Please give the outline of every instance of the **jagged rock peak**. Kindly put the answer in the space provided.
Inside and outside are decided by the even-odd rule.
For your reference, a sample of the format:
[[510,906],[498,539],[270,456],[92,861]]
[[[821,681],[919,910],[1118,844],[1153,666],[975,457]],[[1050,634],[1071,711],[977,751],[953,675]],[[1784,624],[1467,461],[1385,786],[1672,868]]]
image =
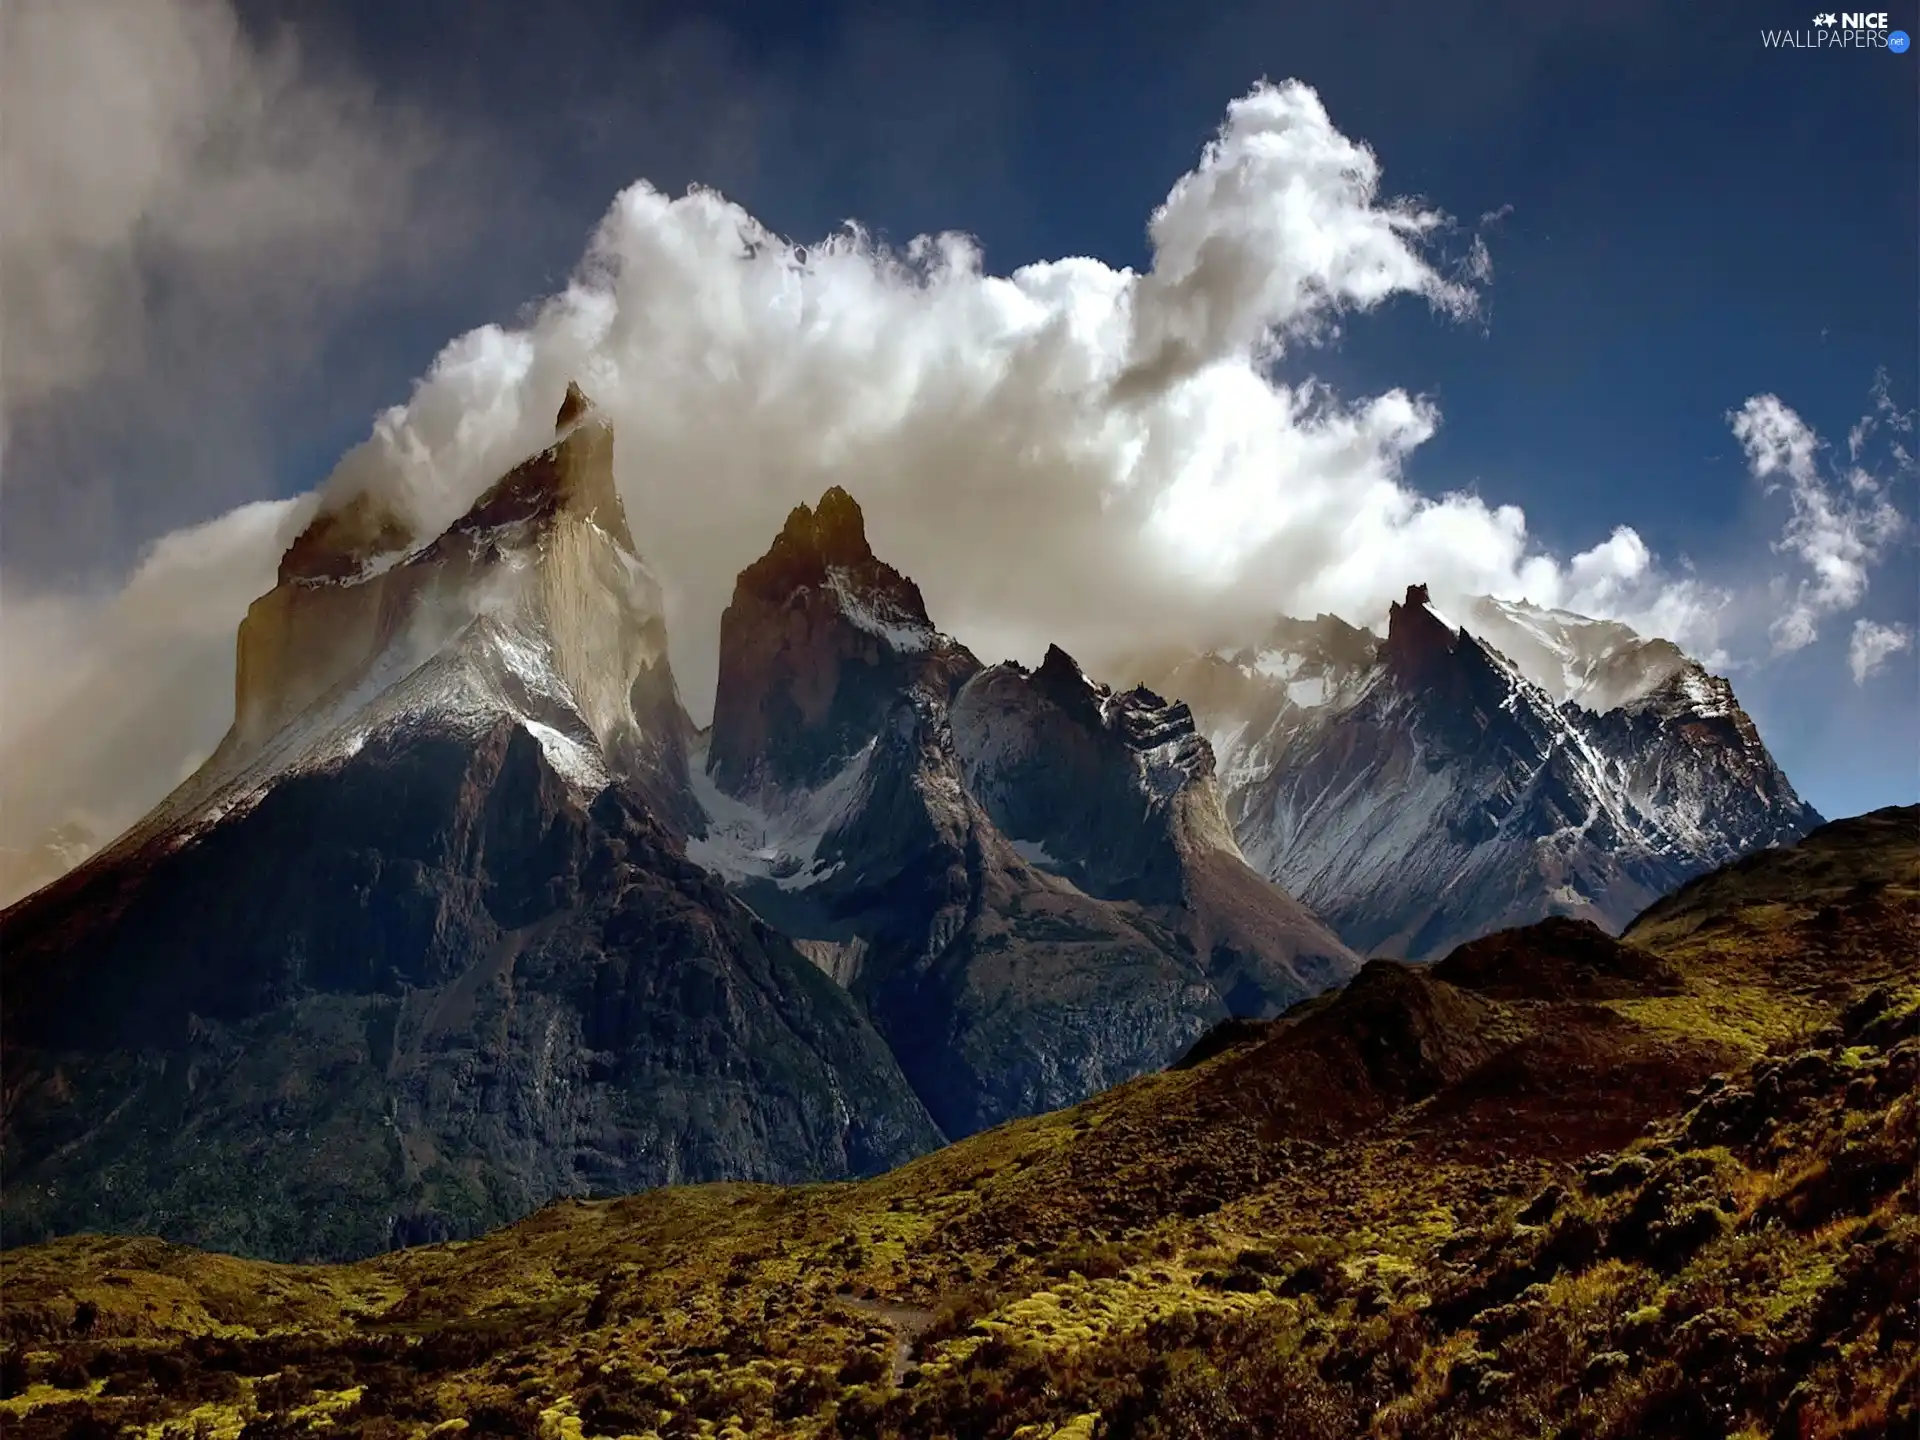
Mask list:
[[766,784],[809,787],[826,781],[878,736],[891,732],[893,706],[905,690],[922,690],[943,705],[979,664],[966,649],[935,629],[916,584],[875,556],[867,541],[861,508],[844,489],[832,485],[814,506],[796,505],[765,554],[741,571],[721,623],[719,666],[707,769],[723,792],[738,795]]
[[[576,387],[570,387],[546,447],[511,470],[430,543],[419,544],[371,491],[315,522],[288,552],[279,586],[251,604],[237,641],[234,725],[215,757],[223,766],[252,755],[285,725],[343,682],[363,677],[382,655],[412,654],[412,647],[466,656],[453,666],[460,675],[495,674],[502,661],[482,636],[511,633],[546,657],[555,688],[541,699],[560,708],[537,718],[552,730],[556,714],[574,711],[608,761],[639,773],[628,752],[653,745],[673,771],[681,721],[672,687],[657,589],[638,559],[613,476],[613,428]],[[526,674],[515,671],[508,688],[525,700]],[[474,702],[491,714],[495,696]]]
[[1057,644],[1049,644],[1042,663],[1034,673],[1036,678],[1048,687],[1069,685],[1084,688],[1092,684],[1076,660]]
[[1057,644],[1050,644],[1040,666],[1032,674],[1034,689],[1064,711],[1092,727],[1112,732],[1132,748],[1142,749],[1198,736],[1191,709],[1184,701],[1169,701],[1142,683],[1129,691],[1115,691],[1088,676],[1078,662]]
[[[458,533],[565,508],[600,525],[632,550],[632,541],[614,482],[611,464],[611,427],[578,385],[571,380],[556,416],[554,443],[491,487],[453,529]],[[336,583],[361,577],[373,561],[409,549],[422,539],[386,497],[362,489],[343,502],[326,504],[281,556],[277,583]]]
[[825,490],[816,506],[795,505],[766,554],[743,570],[737,580],[736,597],[749,596],[777,604],[803,588],[827,587],[870,603],[891,622],[931,630],[931,621],[916,583],[876,557],[868,541],[861,507],[847,491],[836,485]]
[[1089,678],[1075,659],[1057,644],[1050,644],[1040,666],[1032,672],[1033,689],[1064,711],[1096,729],[1105,727],[1107,719],[1105,702],[1110,692],[1103,686]]
[[816,554],[824,565],[856,566],[873,560],[874,556],[866,537],[863,512],[855,499],[844,489],[836,485],[825,490],[816,508],[810,510],[804,503],[794,508],[775,544],[781,543]]
[[630,552],[635,549],[613,472],[613,430],[610,422],[572,381],[556,415],[554,443],[515,468],[483,494],[473,507],[447,531],[449,537],[494,530],[521,522],[542,520],[563,513],[594,523]]
[[566,393],[556,417],[556,432],[561,431],[596,408],[575,381],[569,381]]
[[830,568],[860,569],[877,563],[866,536],[863,513],[854,498],[838,485],[824,491],[816,508],[803,503],[793,507],[765,557],[750,572],[765,565],[768,578],[793,577],[795,583],[820,583]]
[[1428,586],[1414,583],[1408,587],[1405,600],[1390,607],[1388,631],[1384,649],[1389,665],[1404,678],[1417,678],[1439,657],[1451,652],[1458,638],[1455,632],[1431,610]]

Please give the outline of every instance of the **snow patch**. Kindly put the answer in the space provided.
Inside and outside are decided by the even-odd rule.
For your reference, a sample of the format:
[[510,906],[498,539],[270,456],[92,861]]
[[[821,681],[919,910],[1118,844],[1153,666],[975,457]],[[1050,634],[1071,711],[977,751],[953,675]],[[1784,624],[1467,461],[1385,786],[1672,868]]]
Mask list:
[[1678,673],[1677,686],[1691,709],[1702,718],[1724,718],[1730,711],[1718,688],[1699,669],[1690,666]]
[[1596,619],[1561,610],[1484,597],[1473,603],[1470,629],[1511,659],[1527,679],[1560,702],[1571,702],[1600,714],[1651,694],[1674,670],[1669,658],[1679,653],[1664,642],[1648,640],[1618,621]]
[[692,793],[707,817],[707,836],[688,840],[686,857],[732,884],[762,879],[788,891],[807,889],[839,872],[843,862],[826,863],[818,854],[823,840],[858,812],[866,797],[867,772],[875,746],[871,741],[837,774],[817,789],[769,793],[746,800],[725,794],[715,785],[706,768],[709,741],[703,739],[688,757]]
[[1299,708],[1314,709],[1326,704],[1332,696],[1332,687],[1324,674],[1289,681],[1286,692],[1289,702]]
[[1191,778],[1182,761],[1186,747],[1182,739],[1166,742],[1141,752],[1142,765],[1140,776],[1147,797],[1151,800],[1172,799]]
[[1304,663],[1306,657],[1298,652],[1274,650],[1262,650],[1255,657],[1250,668],[1252,673],[1274,680],[1289,681],[1295,677]]
[[539,742],[548,761],[561,776],[578,787],[596,792],[608,783],[608,776],[595,750],[552,727],[536,720],[522,719],[521,726]]
[[896,613],[885,613],[892,608],[872,597],[862,594],[845,569],[834,567],[828,571],[828,582],[843,614],[857,628],[886,640],[898,652],[915,652],[927,650],[936,642],[937,634],[932,627]]
[[1218,721],[1202,730],[1216,758],[1216,769],[1223,791],[1253,776],[1241,773],[1251,747],[1243,746],[1243,740],[1249,727],[1248,720],[1223,717]]
[[1056,867],[1059,863],[1047,850],[1043,843],[1023,840],[1012,840],[1011,845],[1020,858],[1030,864],[1045,868]]

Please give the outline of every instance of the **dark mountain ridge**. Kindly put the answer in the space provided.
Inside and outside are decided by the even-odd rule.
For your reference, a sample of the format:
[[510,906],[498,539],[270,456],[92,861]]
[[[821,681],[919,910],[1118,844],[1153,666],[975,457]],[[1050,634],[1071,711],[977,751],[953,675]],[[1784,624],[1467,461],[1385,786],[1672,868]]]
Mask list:
[[1308,912],[1245,868],[1220,813],[1208,751],[1186,712],[1146,693],[1115,697],[1056,647],[1038,671],[986,666],[932,625],[917,586],[872,555],[858,503],[835,487],[813,508],[797,507],[765,556],[743,571],[722,622],[720,680],[707,755],[709,829],[689,853],[731,874],[739,895],[816,954],[865,1006],[943,1130],[952,1136],[1070,1101],[1172,1059],[1209,1025],[1237,1010],[1269,1014],[1347,973],[1354,959]]
[[610,430],[570,394],[557,444],[507,476],[440,538],[381,570],[322,564],[313,531],[283,585],[254,606],[241,633],[236,727],[221,751],[139,828],[56,884],[0,915],[0,1020],[5,1036],[5,1210],[9,1240],[82,1228],[138,1229],[276,1258],[353,1256],[424,1236],[477,1233],[553,1198],[706,1178],[816,1179],[882,1170],[940,1141],[884,1044],[847,994],[682,854],[686,726],[666,666],[657,610],[611,485]]
[[[1738,753],[1750,757],[1756,799],[1722,829],[1767,838],[1783,784],[1728,690],[1682,666],[1580,730],[1497,651],[1439,619],[1416,586],[1380,641],[1329,618],[1284,629],[1333,726],[1306,720],[1291,688],[1264,713],[1299,765],[1223,778],[1194,710],[1145,686],[1115,692],[1054,646],[1039,666],[985,665],[935,626],[916,584],[873,554],[858,504],[838,486],[792,512],[764,556],[742,571],[723,621],[714,725],[697,735],[678,701],[657,587],[636,551],[613,478],[611,425],[570,386],[550,446],[506,474],[439,536],[416,536],[370,494],[327,510],[289,547],[276,588],[252,605],[238,637],[234,726],[212,759],[141,824],[55,885],[1,915],[8,1229],[140,1228],[269,1255],[338,1255],[495,1225],[551,1198],[710,1178],[811,1179],[870,1173],[952,1138],[1073,1102],[1185,1056],[1222,1022],[1294,1024],[1301,1002],[1355,974],[1360,960],[1309,908],[1249,865],[1233,824],[1265,805],[1339,864],[1305,871],[1352,933],[1420,950],[1435,937],[1536,902],[1546,876],[1577,897],[1620,896],[1662,880],[1637,819],[1648,806],[1692,815]],[[1301,1114],[1372,1113],[1377,1064],[1460,1027],[1396,1029],[1383,1018],[1370,1048],[1291,1075]],[[1582,930],[1527,945],[1566,1000],[1656,984]],[[1505,991],[1467,983],[1431,992],[1455,1021],[1531,982],[1508,974]],[[1672,657],[1610,637],[1593,685]],[[1427,994],[1425,979],[1374,966],[1347,997]],[[1375,876],[1378,915],[1339,888]]]
[[[1176,661],[1155,688],[1190,700],[1218,758],[1227,813],[1249,863],[1322,915],[1354,949],[1429,961],[1479,934],[1557,914],[1590,920],[1613,933],[1673,886],[1754,850],[1791,843],[1821,821],[1780,772],[1729,686],[1664,641],[1645,641],[1620,624],[1485,600],[1460,627],[1434,612],[1427,587],[1415,584],[1391,610],[1384,638],[1331,618],[1278,622],[1261,645],[1239,652]],[[1471,627],[1477,625],[1527,659],[1524,667]]]

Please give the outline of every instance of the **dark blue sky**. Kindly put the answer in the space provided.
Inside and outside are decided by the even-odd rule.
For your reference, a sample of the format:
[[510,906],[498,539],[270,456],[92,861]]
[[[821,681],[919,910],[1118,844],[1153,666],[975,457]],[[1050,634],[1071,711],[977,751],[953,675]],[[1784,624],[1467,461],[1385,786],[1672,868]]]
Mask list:
[[[1296,77],[1318,89],[1337,127],[1375,148],[1389,194],[1416,194],[1473,228],[1483,213],[1512,208],[1484,231],[1495,267],[1483,324],[1439,323],[1416,301],[1359,320],[1309,368],[1349,394],[1402,386],[1437,399],[1443,428],[1414,458],[1409,480],[1430,494],[1461,487],[1523,505],[1540,540],[1564,554],[1630,522],[1662,557],[1761,563],[1784,515],[1748,478],[1723,416],[1752,393],[1774,391],[1833,441],[1861,414],[1877,367],[1907,406],[1920,387],[1920,55],[1764,48],[1762,28],[1806,28],[1813,11],[1795,1],[1451,3],[1200,5],[1057,3],[932,9],[903,5],[506,3],[502,0],[317,0],[241,7],[252,26],[294,25],[310,50],[362,70],[462,138],[461,192],[485,197],[429,274],[368,291],[360,308],[333,317],[316,359],[266,381],[264,457],[280,494],[312,486],[452,336],[559,286],[616,190],[642,176],[673,193],[693,180],[716,185],[772,227],[804,241],[850,217],[891,238],[957,228],[979,237],[992,270],[1078,253],[1143,266],[1146,218],[1252,81]],[[1916,795],[1916,666],[1908,653],[1857,694],[1828,648],[1735,680],[1792,777],[1835,814]],[[1912,624],[1918,583],[1910,546],[1880,568],[1863,614]],[[96,525],[86,555],[57,538],[79,520],[47,501],[45,565],[111,563]],[[111,528],[122,550],[180,516],[154,501],[122,507]],[[1920,12],[1892,9],[1892,25],[1920,35]],[[200,493],[192,503],[207,513],[235,496]]]

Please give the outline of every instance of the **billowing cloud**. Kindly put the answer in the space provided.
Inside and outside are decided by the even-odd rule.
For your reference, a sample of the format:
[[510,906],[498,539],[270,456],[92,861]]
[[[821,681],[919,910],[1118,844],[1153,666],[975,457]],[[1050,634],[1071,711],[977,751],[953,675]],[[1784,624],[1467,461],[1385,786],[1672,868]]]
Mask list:
[[1891,657],[1910,648],[1912,641],[1912,630],[1904,625],[1885,625],[1860,617],[1854,624],[1848,651],[1848,664],[1856,684],[1863,684]]
[[121,590],[82,596],[18,595],[0,583],[0,724],[0,819],[11,842],[31,837],[60,820],[79,819],[98,834],[111,834],[134,820],[208,755],[232,718],[235,630],[251,601],[273,586],[278,557],[314,512],[314,498],[250,503],[206,524],[169,534],[151,547]]
[[568,376],[576,374],[617,423],[619,474],[640,536],[670,586],[677,663],[696,711],[710,693],[714,632],[737,569],[759,552],[791,504],[842,483],[866,504],[878,547],[920,580],[939,620],[988,654],[1032,657],[1057,638],[1092,658],[1289,609],[1327,609],[1375,620],[1412,576],[1447,590],[1524,593],[1542,603],[1606,605],[1696,631],[1710,624],[1715,596],[1662,572],[1630,530],[1565,563],[1533,545],[1521,510],[1461,494],[1430,501],[1405,484],[1402,465],[1440,422],[1433,406],[1400,390],[1354,399],[1276,379],[1270,362],[1289,348],[1327,341],[1345,316],[1408,296],[1455,317],[1472,311],[1482,260],[1440,263],[1451,223],[1435,211],[1383,197],[1377,158],[1335,128],[1311,88],[1262,84],[1231,107],[1217,137],[1151,218],[1152,264],[1143,274],[1076,257],[993,275],[970,239],[948,233],[889,250],[856,228],[799,248],[712,191],[669,198],[643,182],[622,193],[604,220],[572,285],[521,331],[480,330],[451,344],[405,407],[389,412],[328,485],[329,504],[380,489],[429,533],[447,522],[513,457],[538,443]]
[[1398,294],[1423,294],[1439,308],[1458,314],[1471,311],[1475,293],[1441,278],[1418,248],[1419,241],[1449,222],[1438,212],[1379,198],[1380,164],[1369,148],[1338,133],[1314,90],[1299,84],[1262,85],[1230,106],[1225,124],[1195,170],[1182,177],[1149,222],[1154,265],[1126,289],[1131,329],[1123,385],[1159,392],[1212,363],[1241,364],[1279,350],[1289,339],[1325,339],[1345,308],[1368,309]]
[[[1151,218],[1152,262],[1144,273],[1071,257],[994,275],[971,239],[947,233],[889,249],[854,226],[801,248],[711,190],[671,198],[642,181],[614,200],[571,283],[518,328],[482,327],[448,344],[406,404],[387,411],[323,487],[327,506],[374,491],[428,536],[452,520],[506,467],[545,442],[566,381],[576,377],[616,422],[616,468],[637,540],[666,584],[676,671],[696,715],[711,701],[719,618],[739,569],[762,551],[790,507],[840,483],[862,500],[876,549],[920,581],[936,620],[988,658],[1035,659],[1056,640],[1098,668],[1159,644],[1214,640],[1283,612],[1377,622],[1411,580],[1428,580],[1438,599],[1486,592],[1620,618],[1712,654],[1727,594],[1664,566],[1626,526],[1571,557],[1543,550],[1520,509],[1461,492],[1430,499],[1408,483],[1403,467],[1441,422],[1432,403],[1398,389],[1352,397],[1278,377],[1276,357],[1306,358],[1349,317],[1401,297],[1454,317],[1471,313],[1485,253],[1445,256],[1458,233],[1438,211],[1382,197],[1379,161],[1335,128],[1310,88],[1262,84],[1231,107],[1217,137]],[[243,562],[191,545],[206,566],[234,566],[205,591],[237,623],[251,576],[264,586],[283,526],[250,529],[257,552]]]
[[[1773,394],[1755,395],[1726,418],[1746,454],[1750,472],[1771,493],[1784,492],[1791,509],[1774,550],[1799,562],[1807,573],[1797,578],[1777,577],[1776,588],[1784,605],[1769,630],[1776,653],[1789,653],[1815,642],[1822,619],[1855,610],[1867,594],[1871,571],[1889,544],[1905,529],[1905,518],[1886,495],[1883,481],[1859,462],[1867,440],[1879,425],[1890,422],[1895,431],[1912,424],[1889,400],[1884,375],[1876,383],[1875,410],[1849,433],[1849,464],[1842,483],[1831,483],[1822,472],[1823,441],[1798,413]],[[1905,465],[1906,452],[1894,442],[1895,463]]]

